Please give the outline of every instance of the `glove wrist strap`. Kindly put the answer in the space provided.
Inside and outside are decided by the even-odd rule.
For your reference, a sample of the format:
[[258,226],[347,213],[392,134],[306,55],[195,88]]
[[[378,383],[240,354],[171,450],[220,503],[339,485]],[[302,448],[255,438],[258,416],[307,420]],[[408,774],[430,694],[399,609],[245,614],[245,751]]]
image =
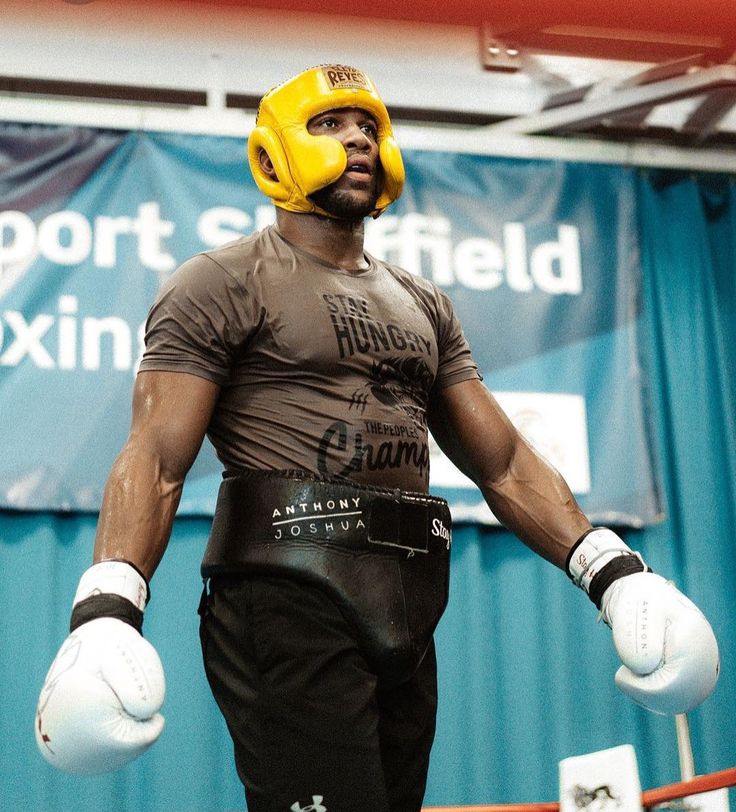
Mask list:
[[142,634],[143,611],[137,608],[127,599],[115,594],[109,593],[92,595],[75,604],[71,614],[69,631],[71,633],[80,626],[90,621],[103,617],[111,617],[123,621],[134,628]]
[[598,571],[591,582],[588,594],[592,602],[601,610],[603,597],[609,586],[619,578],[639,572],[650,571],[636,554],[618,556]]

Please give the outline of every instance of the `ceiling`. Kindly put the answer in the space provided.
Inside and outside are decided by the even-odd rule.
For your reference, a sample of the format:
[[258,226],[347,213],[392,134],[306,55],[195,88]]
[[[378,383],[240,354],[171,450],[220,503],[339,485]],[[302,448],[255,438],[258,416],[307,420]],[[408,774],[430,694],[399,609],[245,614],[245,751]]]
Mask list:
[[[663,33],[719,37],[729,36],[734,42],[736,35],[728,30],[728,22],[736,17],[732,0],[619,0],[608,0],[604,4],[593,0],[434,0],[372,0],[368,3],[357,4],[339,0],[220,0],[183,0],[208,5],[214,8],[232,6],[326,13],[383,19],[396,19],[463,24],[474,24],[487,21],[503,32],[519,29],[528,29],[539,32],[550,26],[563,25],[589,26],[611,29],[624,28]],[[153,0],[153,2],[181,4],[182,0]]]
[[[707,151],[736,149],[736,0],[370,0],[361,4],[346,0],[129,0],[0,0],[6,26],[15,20],[15,28],[0,59],[0,97],[66,97],[200,108],[210,105],[214,96],[208,78],[210,51],[220,51],[222,106],[253,111],[261,94],[302,55],[320,53],[325,41],[338,53],[367,53],[380,72],[380,85],[394,120],[465,126],[500,135],[537,135],[676,145]],[[184,18],[194,20],[184,36]]]
[[[502,133],[593,136],[617,140],[644,138],[687,146],[736,145],[736,0],[576,0],[476,0],[432,0],[409,2],[378,0],[360,4],[337,0],[212,0],[205,4],[213,8],[233,6],[301,12],[318,12],[353,17],[477,26],[478,32],[478,58],[483,70],[516,74],[545,88],[543,106],[511,118],[490,109],[474,120]],[[608,61],[618,66],[613,78],[606,76],[605,66]],[[620,63],[630,63],[622,73]],[[202,5],[204,0],[187,0]]]

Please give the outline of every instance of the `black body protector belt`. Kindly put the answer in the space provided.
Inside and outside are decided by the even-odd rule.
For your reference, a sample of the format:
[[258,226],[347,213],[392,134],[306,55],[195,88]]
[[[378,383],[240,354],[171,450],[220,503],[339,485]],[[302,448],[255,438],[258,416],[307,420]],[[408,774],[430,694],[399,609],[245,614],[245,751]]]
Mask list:
[[202,564],[204,578],[233,573],[262,573],[299,579],[323,588],[355,627],[361,647],[380,673],[395,678],[410,676],[424,656],[448,600],[451,521],[447,501],[424,494],[359,485],[296,471],[267,472],[246,470],[222,481],[209,541]]

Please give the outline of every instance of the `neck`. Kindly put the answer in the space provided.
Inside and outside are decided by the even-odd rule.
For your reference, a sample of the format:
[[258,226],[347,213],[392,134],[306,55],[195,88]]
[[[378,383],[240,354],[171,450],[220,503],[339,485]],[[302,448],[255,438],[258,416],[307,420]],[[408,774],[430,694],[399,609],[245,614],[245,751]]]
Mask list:
[[362,218],[356,221],[342,220],[316,214],[291,212],[277,207],[277,227],[282,236],[299,247],[328,263],[344,270],[362,270],[367,266],[364,254],[364,222]]

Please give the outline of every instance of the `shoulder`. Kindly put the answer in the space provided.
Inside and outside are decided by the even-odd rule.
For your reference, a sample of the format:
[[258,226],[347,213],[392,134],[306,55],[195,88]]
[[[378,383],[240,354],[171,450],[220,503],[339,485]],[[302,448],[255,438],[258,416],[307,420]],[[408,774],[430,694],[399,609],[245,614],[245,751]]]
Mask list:
[[202,287],[210,290],[219,286],[247,288],[250,274],[263,261],[267,261],[272,257],[276,259],[272,236],[267,228],[253,234],[234,240],[216,248],[201,252],[184,261],[168,279],[165,288],[184,287]]
[[191,258],[188,262],[200,265],[215,265],[231,275],[240,275],[260,261],[278,257],[278,241],[274,239],[271,226],[224,244],[216,248],[205,251]]

